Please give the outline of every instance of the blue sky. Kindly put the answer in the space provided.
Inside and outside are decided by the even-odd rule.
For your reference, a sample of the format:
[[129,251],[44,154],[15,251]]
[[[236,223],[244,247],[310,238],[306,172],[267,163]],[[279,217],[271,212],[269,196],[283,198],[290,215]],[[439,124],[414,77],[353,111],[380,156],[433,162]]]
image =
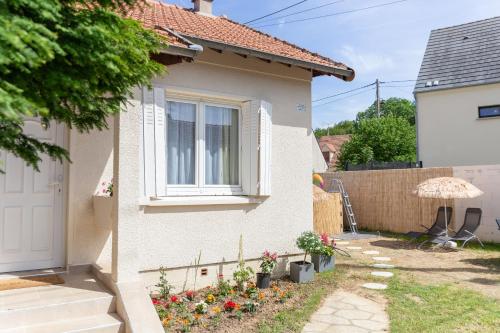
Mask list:
[[[260,30],[344,63],[356,70],[356,78],[351,82],[344,82],[333,77],[318,77],[314,79],[312,88],[313,100],[363,86],[373,82],[378,78],[383,81],[402,80],[415,80],[417,76],[429,34],[432,29],[454,25],[500,15],[500,0],[411,0],[382,7],[324,18],[294,23],[288,21],[352,10],[395,1],[395,0],[338,0],[334,4],[309,12],[280,19],[267,18],[255,23],[254,27],[270,24],[278,24],[273,26],[259,27]],[[357,112],[362,111],[372,103],[375,97],[375,90],[365,89],[313,104],[313,127],[324,127],[342,120],[354,119]],[[240,22],[244,22],[296,3],[300,0],[214,0],[214,14],[219,15],[226,14],[230,19]],[[381,88],[381,98],[400,97],[412,99],[412,82],[387,84]],[[336,0],[306,0],[308,1],[274,16],[280,16],[329,3]],[[173,3],[186,7],[192,7],[191,0],[163,0],[168,3]]]

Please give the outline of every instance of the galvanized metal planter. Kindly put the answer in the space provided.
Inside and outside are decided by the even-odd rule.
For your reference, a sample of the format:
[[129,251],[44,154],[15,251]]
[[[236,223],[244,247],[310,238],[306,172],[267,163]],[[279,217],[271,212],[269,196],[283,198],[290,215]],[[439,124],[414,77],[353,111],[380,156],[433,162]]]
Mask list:
[[314,254],[310,257],[312,257],[312,261],[314,265],[314,268],[317,273],[326,271],[333,270],[335,265],[335,257],[333,256],[328,256],[322,255]]
[[299,261],[295,262],[291,262],[290,265],[290,277],[293,282],[299,283],[303,283],[311,281],[314,279],[314,267],[312,263],[302,261]]

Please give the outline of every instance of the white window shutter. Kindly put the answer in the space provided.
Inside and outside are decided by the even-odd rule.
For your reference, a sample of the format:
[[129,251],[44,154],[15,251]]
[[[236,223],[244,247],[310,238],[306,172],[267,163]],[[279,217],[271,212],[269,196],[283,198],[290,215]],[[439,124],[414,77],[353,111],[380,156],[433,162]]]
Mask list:
[[242,110],[242,164],[241,168],[242,174],[242,187],[245,194],[254,196],[258,195],[258,142],[259,120],[260,101],[249,101],[244,103]]
[[142,100],[143,106],[143,144],[144,182],[144,194],[148,197],[156,194],[155,183],[155,136],[154,97],[154,92],[145,87],[143,89],[143,96]]
[[154,131],[155,141],[155,168],[156,172],[155,176],[156,184],[156,196],[165,196],[166,192],[166,148],[165,150],[166,142],[166,132],[165,99],[165,93],[164,89],[154,87],[154,103],[155,125]]
[[271,196],[271,161],[272,139],[272,104],[265,101],[260,101],[260,111],[259,118],[260,122],[259,139],[259,195],[264,196]]

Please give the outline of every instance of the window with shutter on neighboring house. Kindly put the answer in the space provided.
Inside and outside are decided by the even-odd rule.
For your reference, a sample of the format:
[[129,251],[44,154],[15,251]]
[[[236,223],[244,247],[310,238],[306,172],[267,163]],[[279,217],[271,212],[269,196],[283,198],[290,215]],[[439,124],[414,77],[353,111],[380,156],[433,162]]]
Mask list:
[[197,96],[185,96],[165,95],[165,91],[159,87],[152,90],[143,89],[143,126],[144,192],[147,197],[203,195],[239,195],[266,196],[271,194],[271,150],[272,108],[271,104],[263,101],[232,102]]

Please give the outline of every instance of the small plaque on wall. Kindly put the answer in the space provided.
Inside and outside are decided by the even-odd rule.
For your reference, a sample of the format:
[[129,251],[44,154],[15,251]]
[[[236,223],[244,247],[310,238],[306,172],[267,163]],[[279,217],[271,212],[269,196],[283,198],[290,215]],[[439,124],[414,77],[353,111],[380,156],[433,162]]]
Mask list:
[[298,111],[296,112],[306,112],[306,106],[303,104],[297,104],[296,110]]

